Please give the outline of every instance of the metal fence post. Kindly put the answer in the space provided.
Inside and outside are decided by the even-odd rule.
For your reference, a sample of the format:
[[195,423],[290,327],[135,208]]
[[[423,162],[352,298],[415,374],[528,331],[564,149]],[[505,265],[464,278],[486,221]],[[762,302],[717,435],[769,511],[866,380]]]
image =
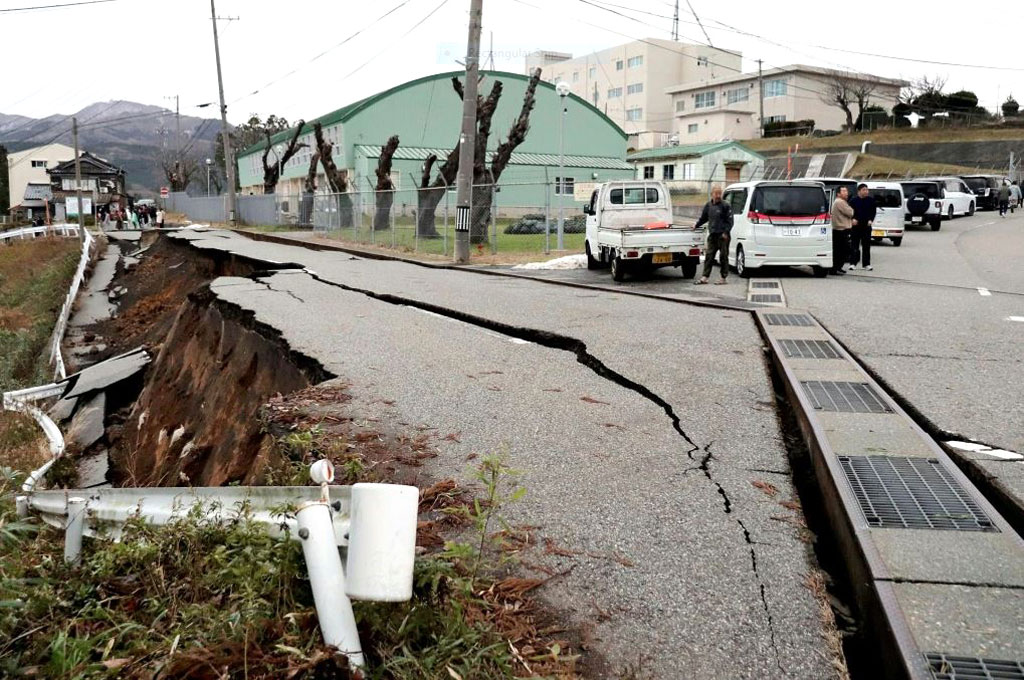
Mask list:
[[544,169],[545,175],[545,243],[544,250],[545,254],[550,254],[550,232],[551,210],[551,188],[549,174],[549,170],[546,165]]
[[420,214],[420,189],[417,185],[416,178],[412,172],[408,172],[413,183],[414,195],[416,198],[416,207],[413,212],[414,216],[414,252],[418,252],[418,233]]
[[328,502],[321,501],[304,504],[296,513],[298,532],[306,563],[318,618],[325,644],[334,646],[347,657],[351,666],[359,668],[365,664],[351,603],[345,591],[345,576],[336,541]]
[[79,497],[72,497],[67,499],[67,519],[65,527],[65,536],[64,559],[66,563],[75,564],[79,562],[82,545],[86,507],[86,499]]
[[444,222],[443,245],[443,255],[447,255],[448,232],[449,226],[449,197],[448,184],[445,180],[444,193],[445,202],[444,207]]
[[497,187],[494,183],[492,178],[491,191],[491,249],[492,255],[497,254],[498,243],[497,240],[497,224],[496,220],[497,204]]

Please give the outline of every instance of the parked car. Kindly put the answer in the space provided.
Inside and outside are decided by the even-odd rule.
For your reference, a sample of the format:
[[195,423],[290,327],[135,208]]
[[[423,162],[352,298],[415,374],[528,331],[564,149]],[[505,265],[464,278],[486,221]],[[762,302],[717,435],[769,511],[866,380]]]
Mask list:
[[945,187],[944,182],[924,180],[900,181],[904,195],[905,224],[917,225],[928,224],[933,231],[940,230],[945,204]]
[[812,266],[815,276],[825,277],[832,265],[832,233],[829,200],[824,183],[802,180],[786,182],[759,181],[734,184],[727,187],[722,198],[731,205],[734,216],[734,225],[729,246],[729,261],[741,277],[749,277],[751,270],[766,266]]
[[942,182],[945,191],[943,219],[952,219],[957,216],[973,215],[977,206],[977,197],[963,180],[959,177],[946,176],[944,177],[935,177],[913,178]]
[[825,189],[830,208],[834,201],[838,192],[839,188],[844,186],[848,188],[849,199],[857,194],[857,187],[859,183],[855,180],[847,178],[825,177],[805,177],[793,181],[799,183],[808,183],[806,182],[821,184]]
[[700,257],[704,250],[705,229],[694,229],[692,222],[685,224],[674,224],[670,193],[661,181],[617,181],[601,184],[592,192],[590,200],[583,210],[586,217],[586,233],[585,248],[589,270],[610,265],[612,277],[615,281],[622,281],[628,272],[649,272],[661,267],[674,266],[681,267],[684,278],[694,278]]
[[1009,180],[1006,177],[998,175],[971,175],[961,177],[976,196],[976,207],[980,210],[994,210],[998,209],[998,196],[1000,187]]
[[888,238],[894,246],[899,247],[902,243],[905,225],[904,193],[901,184],[897,182],[882,182],[866,181],[869,193],[875,200],[877,208],[877,214],[872,226],[871,236],[874,243],[881,242],[884,238]]

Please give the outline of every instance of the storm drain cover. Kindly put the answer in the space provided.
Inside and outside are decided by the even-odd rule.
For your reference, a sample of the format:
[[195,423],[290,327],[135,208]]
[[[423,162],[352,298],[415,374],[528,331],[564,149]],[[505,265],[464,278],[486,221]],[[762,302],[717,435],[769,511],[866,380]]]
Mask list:
[[873,527],[975,531],[998,531],[986,515],[936,459],[877,456],[840,456],[839,460],[869,525]]
[[806,381],[801,383],[815,410],[834,412],[867,413],[892,413],[891,407],[885,404],[871,386],[865,383],[825,381]]
[[1024,680],[1024,664],[1020,661],[951,656],[939,653],[925,653],[926,658],[935,680]]
[[765,281],[755,281],[751,283],[751,289],[776,289],[780,287],[779,282]]
[[782,296],[778,294],[752,294],[750,297],[750,301],[754,302],[773,303],[782,303]]
[[813,325],[811,318],[806,315],[794,314],[766,314],[765,317],[769,325],[788,326],[798,326],[809,327]]
[[779,341],[787,358],[816,359],[838,359],[840,356],[831,341],[815,340],[781,339]]

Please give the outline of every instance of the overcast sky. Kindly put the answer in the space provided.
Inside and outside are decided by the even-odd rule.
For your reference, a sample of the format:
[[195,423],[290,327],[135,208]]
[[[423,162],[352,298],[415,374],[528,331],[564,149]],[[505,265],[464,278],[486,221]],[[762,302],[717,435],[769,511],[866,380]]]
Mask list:
[[[307,0],[217,0],[217,14],[240,20],[219,23],[229,121],[240,123],[252,112],[308,119],[412,78],[456,68],[450,52],[464,50],[469,0],[381,0],[374,2]],[[990,111],[1011,93],[1024,97],[1024,68],[1013,53],[1020,37],[1024,7],[1014,0],[960,5],[956,12],[944,3],[881,1],[826,3],[815,0],[768,2],[691,0],[714,45],[743,52],[745,71],[754,68],[759,57],[770,67],[800,62],[913,80],[923,75],[946,77],[949,91],[963,88],[975,91]],[[7,81],[0,95],[0,112],[35,116],[73,112],[93,102],[120,99],[173,107],[167,96],[181,94],[182,113],[215,117],[218,110],[195,106],[218,99],[209,3],[204,0],[117,0],[108,3],[37,11],[0,13],[0,27],[4,36]],[[540,48],[583,54],[641,37],[669,38],[674,3],[667,0],[600,0],[609,9],[600,9],[580,0],[484,0],[484,57],[493,39],[495,67],[522,73],[524,53]],[[958,67],[858,55],[840,49],[914,59],[1014,67],[1018,70]],[[705,37],[682,1],[680,39],[704,42]],[[0,0],[1,10],[70,0]],[[76,39],[86,41],[81,48],[72,47]]]

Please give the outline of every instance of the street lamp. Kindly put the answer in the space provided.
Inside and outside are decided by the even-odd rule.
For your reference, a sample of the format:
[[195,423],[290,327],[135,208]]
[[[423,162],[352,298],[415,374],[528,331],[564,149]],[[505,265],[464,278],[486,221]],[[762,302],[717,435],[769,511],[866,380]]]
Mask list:
[[207,196],[210,197],[211,195],[211,171],[212,161],[210,158],[206,158],[205,160],[207,168]]
[[560,172],[556,194],[562,196],[559,200],[559,213],[557,231],[557,250],[564,250],[564,195],[566,184],[564,161],[564,129],[567,112],[566,98],[570,92],[570,85],[564,81],[559,81],[555,88],[560,98],[561,111],[560,116],[559,151],[560,165]]

